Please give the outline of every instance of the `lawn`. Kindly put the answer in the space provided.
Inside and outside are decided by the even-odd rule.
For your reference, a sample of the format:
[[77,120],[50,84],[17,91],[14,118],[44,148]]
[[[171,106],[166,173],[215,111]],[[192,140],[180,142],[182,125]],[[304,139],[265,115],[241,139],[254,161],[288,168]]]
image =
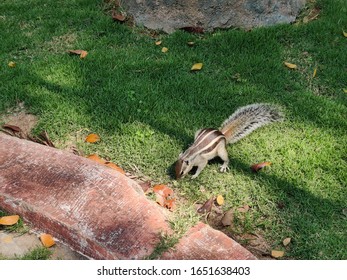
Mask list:
[[[193,34],[181,31],[169,35],[152,33],[140,27],[133,27],[113,21],[109,13],[110,5],[100,0],[47,0],[44,5],[40,0],[1,0],[0,8],[0,114],[4,115],[20,104],[24,104],[26,110],[40,119],[33,133],[46,130],[54,143],[61,149],[73,144],[85,154],[97,153],[136,175],[145,174],[154,183],[165,183],[172,187],[179,198],[178,208],[173,214],[173,228],[179,230],[199,217],[194,210],[194,202],[203,202],[212,196],[221,195],[225,198],[224,210],[248,205],[251,209],[246,213],[236,213],[233,227],[222,230],[248,247],[250,235],[261,236],[270,249],[284,250],[287,259],[347,259],[347,51],[347,39],[342,33],[347,30],[347,4],[345,0],[319,0],[310,6],[320,11],[316,20],[303,20],[309,12],[304,12],[296,24],[254,29],[250,31],[235,29],[217,31],[205,34]],[[194,181],[187,177],[177,182],[173,177],[173,165],[179,154],[192,143],[195,131],[203,127],[217,127],[240,106],[262,102],[274,103],[282,106],[286,116],[285,121],[262,128],[239,142],[228,147],[230,172],[218,173],[219,161],[212,161]],[[250,171],[250,164],[269,160],[273,164],[255,174]],[[84,137],[90,133],[97,133],[102,140],[95,144],[84,143]],[[66,53],[73,48],[89,51],[85,59]],[[199,71],[191,72],[192,64],[202,62],[204,67]],[[296,64],[298,69],[290,69],[284,66],[284,61]],[[282,246],[282,240],[288,237],[293,241],[286,247]],[[10,61],[15,62],[15,67],[7,66]],[[194,41],[194,46],[188,46],[187,41]],[[162,47],[167,47],[169,51],[162,53]],[[154,43],[159,40],[163,43],[158,46]]]

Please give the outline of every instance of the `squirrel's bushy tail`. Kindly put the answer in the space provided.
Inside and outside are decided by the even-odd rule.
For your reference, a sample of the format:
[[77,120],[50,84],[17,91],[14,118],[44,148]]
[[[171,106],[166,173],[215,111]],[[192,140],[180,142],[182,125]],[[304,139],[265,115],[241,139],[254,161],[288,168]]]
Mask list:
[[220,129],[221,132],[225,135],[227,143],[234,143],[246,136],[258,128],[267,124],[274,122],[283,120],[283,115],[279,107],[272,104],[254,104],[246,106],[240,108],[236,111],[226,120],[225,120]]

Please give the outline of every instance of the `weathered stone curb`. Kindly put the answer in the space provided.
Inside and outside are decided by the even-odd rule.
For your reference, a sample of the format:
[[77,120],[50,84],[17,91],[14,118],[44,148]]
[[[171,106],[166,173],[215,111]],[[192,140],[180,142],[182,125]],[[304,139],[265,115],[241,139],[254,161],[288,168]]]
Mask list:
[[175,247],[164,253],[161,257],[161,259],[184,259],[207,260],[226,260],[230,259],[235,260],[254,260],[257,258],[238,243],[221,232],[213,229],[207,225],[202,223],[199,223],[190,229]]
[[[98,164],[88,159],[70,154],[63,151],[13,137],[0,133],[0,208],[19,215],[38,229],[51,234],[58,239],[67,244],[73,249],[93,259],[142,259],[151,254],[160,240],[162,233],[171,234],[164,212],[152,201],[148,200],[137,183],[116,171]],[[163,255],[162,259],[250,259],[255,258],[248,251],[222,233],[201,223],[189,230],[176,247]]]

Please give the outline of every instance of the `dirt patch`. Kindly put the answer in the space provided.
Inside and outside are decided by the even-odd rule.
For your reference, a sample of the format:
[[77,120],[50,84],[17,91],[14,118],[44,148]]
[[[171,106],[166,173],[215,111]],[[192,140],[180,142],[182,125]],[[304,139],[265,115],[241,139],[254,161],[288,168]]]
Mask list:
[[0,123],[17,126],[22,130],[25,135],[29,134],[31,130],[35,127],[38,121],[38,117],[34,115],[30,114],[25,110],[24,103],[19,103],[15,108],[11,109],[8,110],[5,115],[0,115]]

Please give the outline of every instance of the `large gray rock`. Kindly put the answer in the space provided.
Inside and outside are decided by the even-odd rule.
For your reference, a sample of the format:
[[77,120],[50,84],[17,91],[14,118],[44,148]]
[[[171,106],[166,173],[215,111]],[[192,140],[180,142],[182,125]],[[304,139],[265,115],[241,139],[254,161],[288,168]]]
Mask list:
[[123,7],[134,17],[136,24],[145,26],[150,29],[161,30],[170,33],[177,29],[187,27],[202,27],[205,31],[210,31],[216,28],[226,28],[233,27],[250,28],[260,26],[267,26],[279,23],[289,23],[294,21],[300,10],[305,4],[307,0],[128,0],[122,2]]

